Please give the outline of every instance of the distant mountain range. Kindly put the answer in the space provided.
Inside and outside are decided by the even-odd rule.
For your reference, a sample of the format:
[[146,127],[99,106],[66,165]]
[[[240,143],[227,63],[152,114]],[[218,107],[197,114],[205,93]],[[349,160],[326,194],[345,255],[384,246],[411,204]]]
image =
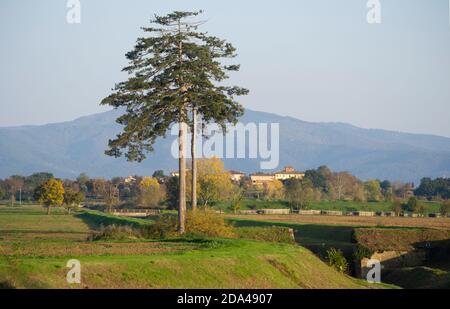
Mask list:
[[[269,113],[247,110],[240,122],[271,123],[280,123],[280,162],[279,169],[286,165],[291,165],[300,171],[325,165],[336,171],[348,171],[363,179],[374,178],[417,182],[423,177],[438,177],[450,175],[450,138],[426,135],[402,133],[375,129],[364,129],[341,123],[313,123]],[[84,171],[90,176],[103,177],[138,175],[151,175],[154,170],[161,169],[167,172],[177,169],[177,162],[169,153],[174,136],[156,142],[155,152],[148,155],[143,163],[128,163],[124,158],[116,159],[104,155],[108,140],[120,132],[120,126],[114,122],[120,111],[110,111],[85,117],[68,122],[38,126],[0,127],[0,177],[4,178],[14,174],[28,175],[35,172],[53,172],[57,177],[74,178]],[[238,170],[248,173],[258,171],[260,167],[260,160],[248,159],[226,159],[225,164],[228,169]]]

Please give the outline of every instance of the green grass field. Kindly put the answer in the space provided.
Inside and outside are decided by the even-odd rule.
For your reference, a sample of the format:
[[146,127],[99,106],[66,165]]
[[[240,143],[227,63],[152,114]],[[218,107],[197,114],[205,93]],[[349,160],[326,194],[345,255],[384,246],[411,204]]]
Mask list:
[[[351,211],[391,211],[392,202],[366,202],[344,201],[321,201],[319,202],[312,202],[308,209],[321,210]],[[289,208],[288,202],[278,201],[268,201],[249,199],[244,199],[241,204],[241,210],[260,209],[272,209]],[[438,213],[440,208],[440,203],[436,202],[422,201],[425,206],[428,213]],[[228,205],[224,203],[217,203],[214,207],[217,209],[221,209],[230,212]]]
[[[130,241],[88,241],[87,236],[102,224],[127,224],[140,225],[151,224],[151,221],[140,219],[125,219],[114,217],[91,211],[68,215],[63,210],[56,210],[48,217],[40,206],[24,206],[22,207],[0,207],[0,287],[25,288],[230,288],[373,288],[388,287],[384,285],[372,285],[337,272],[323,262],[309,250],[301,246],[234,239],[183,239],[167,241],[134,240]],[[66,283],[67,261],[74,258],[80,260],[82,269],[82,285],[70,285]],[[317,230],[311,232],[310,238],[321,233]]]

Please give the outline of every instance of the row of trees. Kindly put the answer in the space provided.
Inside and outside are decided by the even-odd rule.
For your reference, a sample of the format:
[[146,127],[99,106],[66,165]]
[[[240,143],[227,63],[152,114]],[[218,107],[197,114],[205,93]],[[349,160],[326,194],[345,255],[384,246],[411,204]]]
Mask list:
[[[392,201],[392,209],[396,214],[405,211],[423,214],[426,210],[424,204],[416,197],[405,198],[405,190],[410,190],[406,184],[392,184],[388,181],[371,180],[364,182],[349,173],[335,173],[324,166],[314,170],[307,171],[304,179],[291,179],[283,181],[274,181],[261,184],[253,184],[249,178],[244,176],[239,183],[232,182],[230,173],[225,170],[223,162],[217,158],[198,160],[198,169],[197,182],[195,188],[199,205],[205,208],[220,202],[235,211],[239,210],[243,198],[256,198],[271,201],[285,201],[294,209],[304,209],[309,207],[311,203],[326,200],[379,201]],[[179,202],[179,177],[169,177],[164,175],[163,171],[156,171],[152,177],[115,177],[109,180],[101,178],[91,178],[82,173],[76,180],[64,180],[60,181],[63,190],[58,189],[54,179],[51,174],[45,173],[34,174],[28,177],[18,176],[13,176],[5,180],[0,180],[0,187],[5,188],[6,184],[12,190],[7,193],[14,197],[15,188],[12,184],[24,186],[23,196],[31,196],[30,200],[38,201],[46,205],[51,205],[43,196],[48,196],[49,192],[55,196],[61,191],[59,199],[53,200],[53,205],[60,205],[64,204],[69,208],[77,206],[86,196],[90,203],[100,203],[110,210],[116,207],[127,207],[162,208],[177,209]],[[192,187],[188,182],[185,198],[192,207]],[[441,213],[447,213],[448,201],[443,201]],[[186,173],[191,178],[191,170]],[[47,188],[49,184],[53,186],[51,190]]]
[[355,176],[347,172],[334,172],[324,165],[316,169],[306,171],[304,179],[291,179],[283,182],[279,181],[274,181],[258,185],[254,185],[248,177],[243,178],[240,185],[244,189],[247,196],[268,200],[280,200],[284,199],[290,201],[297,206],[304,206],[313,201],[318,201],[327,200],[331,201],[342,200],[364,202],[392,201],[394,198],[407,199],[412,193],[413,184],[410,184],[397,182],[393,183],[387,180],[383,181],[375,180],[362,181]]
[[430,178],[423,178],[421,181],[420,186],[414,191],[414,195],[426,198],[430,200],[435,199],[450,199],[450,178],[438,178],[434,180]]
[[42,184],[37,187],[34,195],[38,202],[44,205],[47,209],[47,214],[51,213],[51,207],[65,206],[70,215],[71,210],[78,207],[82,203],[84,199],[84,195],[79,191],[74,191],[71,187],[65,188],[62,181],[54,178],[50,178]]

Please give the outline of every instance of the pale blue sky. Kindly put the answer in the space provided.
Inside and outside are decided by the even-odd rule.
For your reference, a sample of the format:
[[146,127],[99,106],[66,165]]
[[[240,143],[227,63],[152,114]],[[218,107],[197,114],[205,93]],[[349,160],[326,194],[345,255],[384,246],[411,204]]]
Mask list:
[[448,0],[382,0],[382,25],[369,25],[366,21],[366,0],[284,0],[274,1],[252,0],[203,1],[169,0],[82,0],[82,23],[77,25],[66,24],[66,0],[0,0],[0,126],[5,126],[66,121],[81,116],[106,110],[98,104],[114,85],[125,77],[119,70],[126,64],[124,54],[131,49],[137,37],[141,34],[140,27],[147,25],[153,14],[164,14],[174,10],[189,10],[204,9],[208,23],[202,29],[231,41],[238,49],[238,61],[242,66],[241,72],[233,76],[232,81],[251,90],[251,94],[242,101],[245,106],[252,109],[293,116],[307,121],[344,122],[367,128],[378,128],[450,136],[450,29]]

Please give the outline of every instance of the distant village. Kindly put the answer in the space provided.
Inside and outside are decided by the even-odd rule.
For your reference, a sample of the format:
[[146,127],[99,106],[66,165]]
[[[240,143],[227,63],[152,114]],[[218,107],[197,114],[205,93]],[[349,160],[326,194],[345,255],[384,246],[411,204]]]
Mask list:
[[[251,180],[253,185],[260,185],[278,180],[282,181],[289,179],[303,179],[306,173],[295,170],[295,168],[291,166],[286,166],[283,170],[273,173],[263,173],[259,172],[251,174],[249,176]],[[244,172],[230,170],[229,173],[232,181],[237,183],[241,181],[242,178],[247,176]],[[179,177],[179,172],[172,172],[171,175],[173,177]]]

